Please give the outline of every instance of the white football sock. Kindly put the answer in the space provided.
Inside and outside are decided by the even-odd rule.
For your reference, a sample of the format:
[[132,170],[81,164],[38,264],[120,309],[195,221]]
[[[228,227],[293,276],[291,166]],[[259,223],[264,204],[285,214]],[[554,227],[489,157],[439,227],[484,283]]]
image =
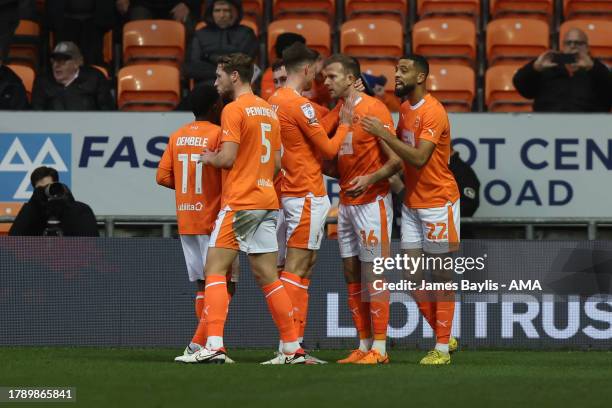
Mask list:
[[449,348],[448,344],[436,343],[435,348],[437,350],[446,354],[450,353],[449,352]]
[[367,338],[363,339],[360,339],[359,348],[360,351],[364,352],[368,352],[372,346],[372,338]]
[[223,348],[223,337],[219,336],[209,336],[207,340],[206,347],[209,350],[218,350],[222,348]]
[[278,351],[281,352],[283,351],[283,344],[282,340],[280,341],[279,342]]
[[386,340],[374,340],[371,348],[377,351],[383,356],[387,355],[386,354]]
[[295,353],[300,347],[299,343],[296,341],[292,342],[283,343],[283,347],[282,351],[283,353],[288,355],[295,354]]

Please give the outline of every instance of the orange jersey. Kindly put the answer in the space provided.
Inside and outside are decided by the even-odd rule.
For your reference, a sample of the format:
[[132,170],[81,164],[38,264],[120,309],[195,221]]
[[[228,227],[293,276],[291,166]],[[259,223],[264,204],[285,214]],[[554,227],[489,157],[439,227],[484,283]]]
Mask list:
[[450,126],[446,110],[438,100],[428,93],[420,102],[413,106],[407,101],[402,104],[397,132],[402,141],[411,145],[417,147],[422,139],[435,143],[436,146],[428,162],[420,169],[405,163],[404,168],[404,181],[406,188],[404,203],[408,208],[428,208],[443,207],[449,202],[455,202],[460,196],[456,181],[448,166],[451,148]]
[[221,116],[222,137],[221,142],[233,142],[239,144],[238,153],[232,168],[226,171],[226,179],[224,179],[223,200],[223,206],[229,206],[232,210],[257,209],[278,209],[279,205],[274,187],[275,153],[280,150],[280,125],[276,114],[270,105],[261,98],[253,94],[243,94],[224,108]]
[[282,196],[303,197],[311,193],[316,197],[326,196],[321,167],[323,159],[332,159],[337,155],[341,144],[349,129],[347,125],[341,126],[331,140],[320,123],[313,104],[307,99],[291,88],[280,88],[268,100],[278,115],[281,127],[281,139],[283,148],[282,165],[284,172],[282,184]]
[[379,100],[360,92],[354,111],[354,124],[351,131],[344,140],[338,155],[338,169],[340,176],[340,202],[345,205],[359,205],[374,202],[379,195],[384,196],[389,192],[389,184],[387,180],[382,180],[370,186],[364,193],[357,197],[349,197],[345,191],[351,187],[350,182],[356,177],[370,174],[379,170],[386,162],[387,158],[380,145],[377,137],[363,130],[360,123],[362,118],[369,116],[377,117],[383,124],[387,128],[394,134],[394,125],[392,117],[385,105]]
[[214,150],[219,143],[221,130],[219,126],[203,121],[196,121],[183,126],[171,135],[166,149],[158,166],[157,177],[158,183],[175,190],[178,229],[180,234],[198,234],[209,235],[214,225],[215,220],[220,208],[221,194],[221,171],[211,166],[204,166],[198,162],[200,155],[204,149]]

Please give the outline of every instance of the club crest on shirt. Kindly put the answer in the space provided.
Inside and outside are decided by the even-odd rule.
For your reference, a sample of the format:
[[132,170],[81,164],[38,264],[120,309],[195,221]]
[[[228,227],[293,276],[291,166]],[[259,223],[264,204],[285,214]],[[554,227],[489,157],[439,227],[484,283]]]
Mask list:
[[300,107],[305,116],[308,120],[308,123],[311,124],[317,123],[316,113],[314,108],[311,103],[307,103],[300,106]]

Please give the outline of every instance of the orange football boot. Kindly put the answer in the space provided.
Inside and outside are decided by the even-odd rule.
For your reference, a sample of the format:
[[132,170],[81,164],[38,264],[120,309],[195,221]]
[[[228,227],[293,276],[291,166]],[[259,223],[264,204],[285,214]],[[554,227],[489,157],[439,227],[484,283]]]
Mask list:
[[388,354],[384,355],[384,356],[380,354],[377,350],[371,349],[368,353],[364,355],[365,356],[354,363],[357,364],[368,364],[372,365],[381,364],[388,364],[390,361]]
[[356,350],[352,350],[348,357],[345,358],[337,361],[337,363],[342,364],[347,364],[354,363],[361,359],[368,354],[358,349],[354,349]]

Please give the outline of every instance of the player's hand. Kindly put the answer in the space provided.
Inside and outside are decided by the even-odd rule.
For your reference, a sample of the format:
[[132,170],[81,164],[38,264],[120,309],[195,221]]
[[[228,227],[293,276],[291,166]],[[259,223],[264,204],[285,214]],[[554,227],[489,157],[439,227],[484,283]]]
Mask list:
[[369,133],[380,138],[385,138],[383,137],[387,134],[387,130],[382,122],[378,118],[371,116],[367,116],[361,120],[361,125],[364,130]]
[[575,64],[571,64],[577,69],[584,69],[588,71],[592,69],[594,64],[594,62],[586,50],[581,50],[577,55],[577,59]]
[[352,186],[346,190],[347,194],[352,197],[356,197],[364,193],[371,184],[371,179],[372,181],[371,175],[366,175],[362,176],[356,176],[349,184]]
[[356,95],[350,95],[345,101],[340,111],[340,123],[345,125],[352,126],[353,122]]
[[116,3],[116,7],[118,12],[122,15],[126,14],[129,8],[130,2],[130,0],[117,0]]
[[557,66],[557,63],[552,61],[553,56],[556,52],[552,50],[548,50],[540,55],[535,61],[533,66],[536,72],[540,72],[546,69],[551,68]]
[[364,84],[361,78],[359,78],[355,81],[354,86],[354,87],[357,91],[361,92],[364,92],[366,89]]
[[201,154],[199,159],[198,162],[202,163],[205,165],[210,165],[212,161],[216,156],[219,152],[214,152],[207,149],[205,149],[202,154]]
[[189,9],[185,3],[181,2],[180,2],[171,10],[171,14],[173,15],[174,20],[183,23],[186,21],[189,14]]

